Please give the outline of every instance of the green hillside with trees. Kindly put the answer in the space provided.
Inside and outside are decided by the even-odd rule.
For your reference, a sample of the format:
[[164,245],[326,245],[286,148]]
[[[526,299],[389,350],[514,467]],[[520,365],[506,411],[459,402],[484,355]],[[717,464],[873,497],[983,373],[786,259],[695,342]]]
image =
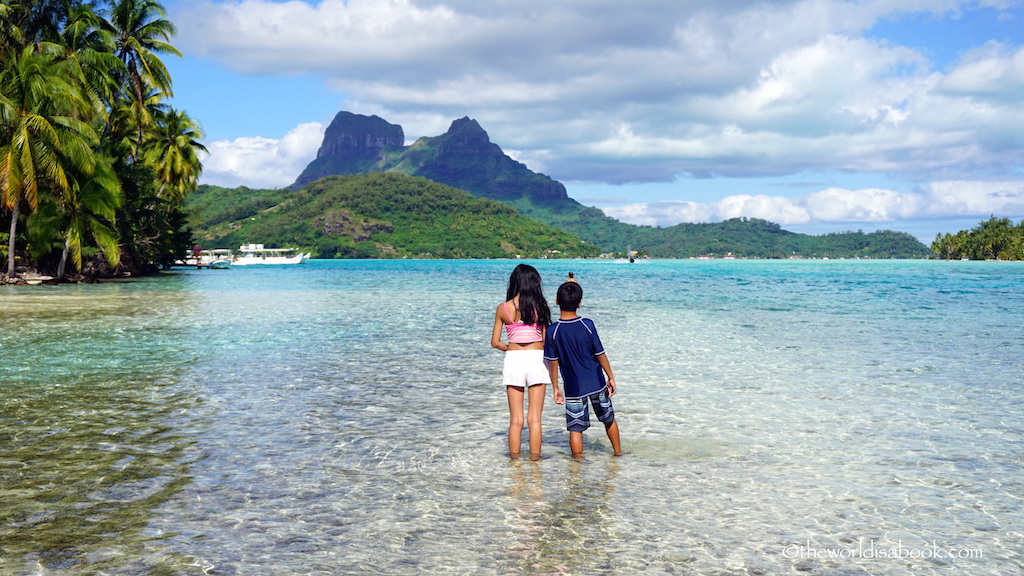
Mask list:
[[204,247],[235,248],[243,243],[258,242],[269,246],[296,247],[312,252],[314,258],[418,257],[453,258],[564,257],[589,257],[598,255],[598,248],[569,233],[522,216],[513,208],[492,200],[475,197],[463,191],[422,178],[393,173],[327,177],[312,183],[299,191],[279,190],[228,189],[202,185],[189,198],[190,224]]
[[631,248],[653,256],[685,258],[702,255],[723,256],[730,253],[744,258],[782,258],[795,257],[818,258],[921,258],[929,256],[928,248],[911,235],[903,232],[885,230],[867,233],[861,231],[836,233],[814,236],[783,230],[779,224],[756,218],[737,218],[715,223],[683,223],[668,227],[639,226],[623,223],[607,216],[598,208],[581,206],[573,201],[535,202],[526,197],[507,203],[518,208],[523,214],[572,232],[607,250],[622,251]]
[[994,216],[970,230],[960,231],[956,233],[938,234],[931,247],[932,251],[938,258],[958,260],[964,259],[977,260],[1024,260],[1024,219],[1016,227],[1009,218],[998,218]]
[[60,279],[66,276],[102,276],[151,273],[189,247],[191,234],[184,228],[185,214],[180,202],[195,187],[202,168],[197,153],[204,150],[197,122],[166,104],[172,93],[172,80],[160,57],[181,55],[168,41],[176,30],[155,0],[116,0],[91,3],[28,0],[0,3],[0,214],[10,227],[0,234],[0,255],[5,259],[2,281],[18,282],[31,270]]
[[[645,255],[689,257],[704,255],[761,258],[815,257],[822,258],[882,258],[921,257],[922,244],[906,233],[885,231],[869,233],[857,232],[812,236],[787,231],[765,220],[740,218],[718,223],[684,224],[666,228],[642,227],[625,224],[607,217],[597,208],[587,208],[593,233],[607,242],[603,247],[581,242],[577,236],[519,214],[515,208],[424,179],[395,173],[377,173],[329,177],[298,191],[201,186],[188,198],[189,222],[202,246],[231,248],[250,242],[301,247],[322,258],[396,256],[471,257],[544,256],[557,249],[561,255],[594,256],[600,251],[621,253],[633,248]],[[557,221],[557,213],[552,210],[548,218]]]

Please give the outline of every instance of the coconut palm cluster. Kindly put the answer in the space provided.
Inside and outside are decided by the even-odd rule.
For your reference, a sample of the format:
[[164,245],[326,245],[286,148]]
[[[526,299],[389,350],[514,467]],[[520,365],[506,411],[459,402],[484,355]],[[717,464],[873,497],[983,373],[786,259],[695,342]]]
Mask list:
[[11,225],[6,233],[0,231],[0,253],[6,259],[2,280],[16,282],[27,271],[52,274],[55,279],[148,273],[170,262],[190,245],[182,201],[197,185],[202,169],[203,136],[199,123],[167,103],[173,95],[171,75],[161,58],[182,56],[170,42],[176,30],[156,0],[0,0],[0,215]]

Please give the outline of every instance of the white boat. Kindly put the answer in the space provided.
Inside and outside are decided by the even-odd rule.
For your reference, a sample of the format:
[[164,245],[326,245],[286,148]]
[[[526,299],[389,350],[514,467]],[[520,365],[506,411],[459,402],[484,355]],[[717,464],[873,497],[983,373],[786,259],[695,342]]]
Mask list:
[[234,258],[233,251],[226,249],[205,250],[199,261],[205,264],[211,269],[226,269],[230,267]]
[[31,285],[38,285],[44,282],[51,281],[54,279],[52,276],[37,274],[39,273],[28,272],[24,272],[18,275],[28,284]]
[[308,261],[310,254],[301,252],[296,248],[266,248],[261,244],[245,244],[240,247],[232,263],[236,266],[247,265],[281,265],[300,264]]
[[175,261],[174,265],[200,268],[223,269],[229,268],[234,258],[233,251],[226,249],[202,250],[196,250],[188,252],[185,256]]

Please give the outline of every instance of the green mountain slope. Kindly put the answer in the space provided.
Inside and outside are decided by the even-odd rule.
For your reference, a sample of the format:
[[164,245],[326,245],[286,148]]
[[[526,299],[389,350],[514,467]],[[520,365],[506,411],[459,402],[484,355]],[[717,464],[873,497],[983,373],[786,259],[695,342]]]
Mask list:
[[402,129],[377,117],[367,117],[341,112],[329,126],[317,156],[292,187],[300,188],[327,174],[359,174],[373,172],[395,172],[422,177],[467,191],[475,196],[494,199],[517,208],[523,215],[569,232],[608,251],[623,251],[629,248],[660,257],[692,257],[704,254],[724,255],[730,252],[740,257],[890,257],[909,258],[928,257],[930,249],[908,234],[888,231],[865,234],[858,232],[811,236],[786,231],[772,223],[756,219],[736,219],[720,223],[684,224],[663,228],[630,225],[608,217],[600,209],[585,206],[568,196],[563,185],[545,175],[536,173],[504,154],[475,120],[464,118],[455,120],[446,134],[435,137],[424,137],[407,147],[397,145]]
[[298,191],[238,189],[203,186],[188,198],[190,224],[204,246],[233,248],[243,243],[256,242],[272,246],[295,246],[313,252],[314,257],[427,257],[462,258],[581,256],[597,256],[597,248],[566,232],[525,217],[509,206],[422,178],[392,173],[373,173],[364,175],[334,176],[321,179]]

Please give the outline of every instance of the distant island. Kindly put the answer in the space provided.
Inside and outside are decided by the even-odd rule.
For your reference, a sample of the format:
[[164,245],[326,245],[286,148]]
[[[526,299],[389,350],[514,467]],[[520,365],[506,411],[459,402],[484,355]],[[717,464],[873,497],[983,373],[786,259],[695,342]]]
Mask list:
[[[203,185],[187,199],[192,228],[203,242],[230,245],[246,241],[296,243],[316,257],[384,257],[396,255],[486,257],[515,254],[581,255],[632,250],[643,256],[679,258],[706,256],[760,258],[920,258],[929,256],[929,249],[909,234],[892,231],[839,233],[813,236],[786,231],[777,224],[754,218],[737,218],[718,223],[686,223],[663,228],[627,224],[606,216],[600,209],[584,206],[567,195],[565,186],[545,175],[536,173],[506,155],[475,120],[466,117],[455,120],[444,135],[421,138],[405,147],[403,128],[378,117],[340,112],[328,127],[317,156],[288,189],[279,190],[227,189]],[[344,208],[352,221],[385,219],[392,227],[364,229],[349,224],[327,229],[317,223],[328,222],[341,204],[313,200],[327,188],[362,185],[335,179],[329,186],[320,182],[325,177],[366,175],[379,173],[417,177],[509,206],[523,216],[569,234],[546,248],[526,241],[508,242],[506,229],[489,225],[463,199],[447,205],[451,193],[444,188],[444,202],[431,202],[428,195],[441,192],[442,188],[426,188],[417,180],[388,179],[386,195],[374,186],[362,191],[362,208]],[[447,215],[477,228],[479,242],[464,244],[468,239],[452,235],[458,230],[409,228],[407,223],[440,210],[460,211]],[[420,198],[423,205],[389,206],[388,193]],[[492,246],[506,246],[498,252]]]

